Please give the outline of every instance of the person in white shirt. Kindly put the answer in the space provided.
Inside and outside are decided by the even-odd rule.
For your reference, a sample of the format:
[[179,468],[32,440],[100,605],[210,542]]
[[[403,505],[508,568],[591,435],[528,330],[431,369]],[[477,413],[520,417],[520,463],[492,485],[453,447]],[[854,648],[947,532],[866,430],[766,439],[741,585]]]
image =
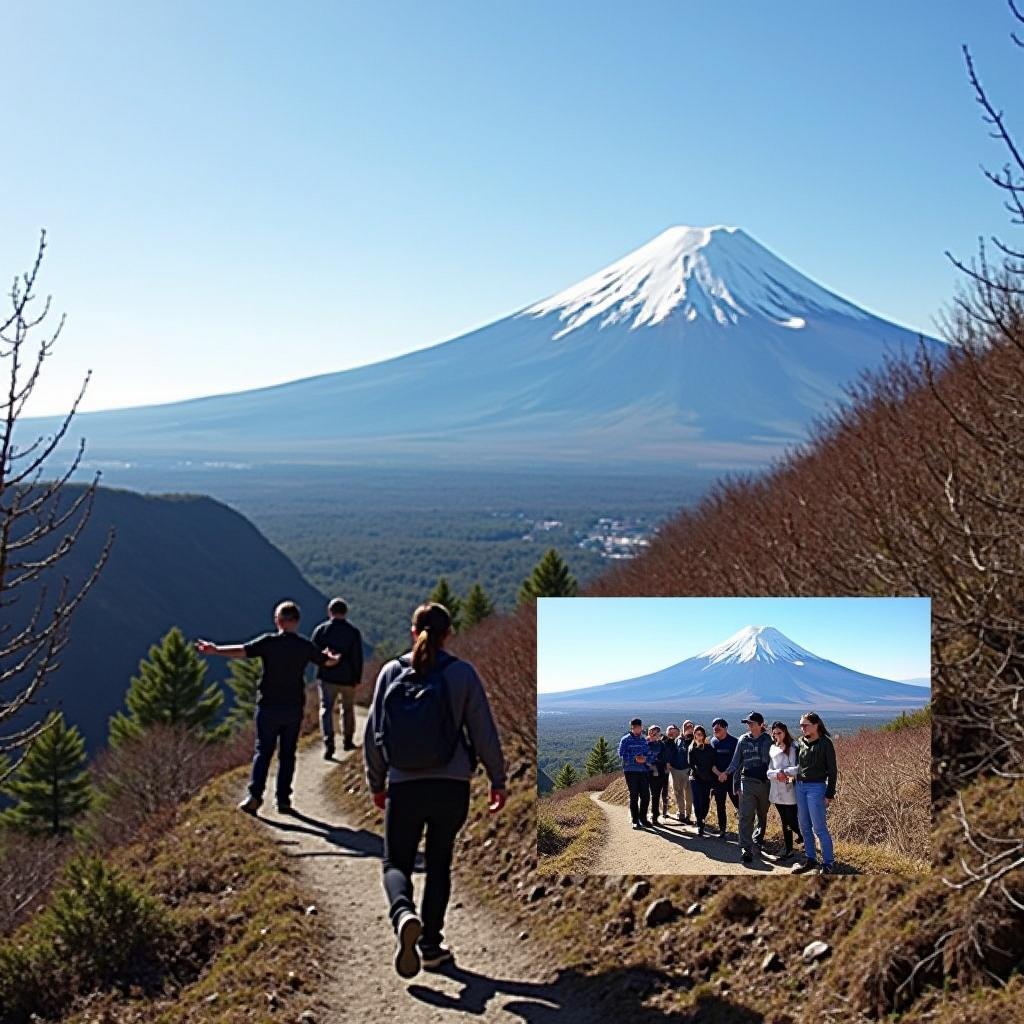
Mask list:
[[769,750],[770,766],[768,776],[770,785],[769,800],[777,809],[782,823],[785,851],[779,859],[784,861],[794,855],[793,841],[803,842],[799,827],[794,780],[785,770],[792,769],[797,765],[797,749],[795,740],[791,735],[786,724],[777,720],[770,726],[773,743]]

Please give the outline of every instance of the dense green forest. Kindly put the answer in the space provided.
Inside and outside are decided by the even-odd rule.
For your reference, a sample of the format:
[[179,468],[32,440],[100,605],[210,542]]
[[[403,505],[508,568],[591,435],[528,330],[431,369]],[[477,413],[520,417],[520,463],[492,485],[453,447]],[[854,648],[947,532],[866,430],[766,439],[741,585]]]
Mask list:
[[706,488],[712,476],[598,475],[592,471],[441,471],[342,469],[291,466],[229,471],[114,471],[106,474],[124,485],[144,489],[169,488],[209,493],[238,509],[296,564],[311,584],[329,596],[338,594],[350,602],[350,617],[372,645],[404,642],[411,609],[426,597],[442,574],[461,598],[479,581],[501,612],[514,608],[519,587],[548,548],[556,547],[582,584],[613,562],[599,551],[601,537],[636,538],[650,533],[668,516],[693,503]]

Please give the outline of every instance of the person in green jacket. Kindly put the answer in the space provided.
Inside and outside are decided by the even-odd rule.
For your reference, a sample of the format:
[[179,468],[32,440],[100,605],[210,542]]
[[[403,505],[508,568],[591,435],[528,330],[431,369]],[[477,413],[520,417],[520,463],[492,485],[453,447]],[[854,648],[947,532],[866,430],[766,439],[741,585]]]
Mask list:
[[[797,766],[784,769],[783,774],[794,778],[800,831],[805,841],[806,860],[795,871],[802,872],[817,870],[822,875],[832,874],[834,869],[833,843],[827,824],[827,809],[835,798],[838,772],[835,748],[824,722],[815,711],[804,713],[800,720],[801,737],[797,746]],[[817,861],[815,839],[821,849],[821,862]]]

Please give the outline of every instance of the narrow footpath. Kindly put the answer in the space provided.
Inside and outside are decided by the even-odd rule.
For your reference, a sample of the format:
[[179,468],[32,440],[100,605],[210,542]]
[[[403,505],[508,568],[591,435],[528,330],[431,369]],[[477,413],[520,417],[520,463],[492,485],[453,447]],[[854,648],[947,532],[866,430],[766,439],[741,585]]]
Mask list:
[[[387,917],[381,882],[381,836],[347,824],[323,793],[323,781],[336,765],[323,759],[319,743],[299,750],[291,815],[278,815],[271,799],[258,814],[289,857],[294,858],[329,930],[330,942],[317,959],[331,977],[326,987],[316,995],[329,1011],[325,1020],[377,1024],[387,1020],[411,1024],[465,1019],[544,1022],[556,1020],[582,1024],[593,1016],[579,1001],[579,984],[557,979],[549,957],[498,923],[455,884],[446,925],[446,940],[455,953],[456,963],[439,972],[422,972],[408,982],[399,978],[393,968],[394,937]],[[362,755],[360,750],[335,757]],[[417,877],[417,899],[422,881]]]
[[752,875],[789,874],[797,860],[778,863],[772,855],[757,856],[749,866],[743,863],[734,832],[725,840],[719,838],[715,829],[711,835],[699,837],[694,826],[683,825],[676,820],[661,819],[659,827],[640,830],[633,830],[628,807],[606,804],[595,791],[591,797],[604,815],[607,838],[591,873],[617,875],[625,874],[722,875],[747,874]]

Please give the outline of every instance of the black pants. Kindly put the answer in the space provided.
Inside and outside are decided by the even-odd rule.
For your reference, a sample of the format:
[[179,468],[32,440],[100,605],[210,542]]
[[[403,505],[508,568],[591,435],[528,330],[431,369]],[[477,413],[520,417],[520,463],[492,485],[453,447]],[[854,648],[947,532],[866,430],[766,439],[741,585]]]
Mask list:
[[391,922],[394,927],[403,911],[415,912],[412,878],[418,846],[425,830],[425,877],[420,914],[423,924],[422,942],[429,945],[439,944],[443,937],[442,930],[451,889],[451,865],[455,840],[468,815],[470,786],[468,781],[444,779],[424,779],[392,784],[388,789],[384,821],[383,883],[388,902]]
[[647,819],[648,810],[650,799],[649,772],[645,771],[627,771],[623,773],[629,790],[629,805],[632,823]]
[[278,769],[276,785],[276,799],[279,804],[286,805],[290,800],[296,760],[296,750],[301,728],[303,710],[301,706],[270,706],[258,705],[255,712],[256,743],[249,787],[249,794],[258,799],[262,799],[266,785],[271,760],[276,747],[278,751]]
[[782,822],[785,850],[790,852],[793,848],[794,835],[798,840],[802,840],[799,828],[797,804],[775,804]]
[[692,792],[694,813],[698,824],[703,825],[709,810],[711,789],[711,783],[694,777],[690,781]]
[[651,811],[652,817],[656,819],[662,812],[663,806],[667,814],[667,803],[668,775],[651,774],[649,782],[651,797]]
[[716,807],[719,830],[724,833],[727,824],[726,811],[726,796],[738,811],[739,803],[738,797],[732,790],[732,779],[730,776],[726,782],[720,782],[716,779],[711,783]]

